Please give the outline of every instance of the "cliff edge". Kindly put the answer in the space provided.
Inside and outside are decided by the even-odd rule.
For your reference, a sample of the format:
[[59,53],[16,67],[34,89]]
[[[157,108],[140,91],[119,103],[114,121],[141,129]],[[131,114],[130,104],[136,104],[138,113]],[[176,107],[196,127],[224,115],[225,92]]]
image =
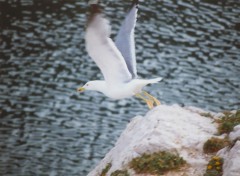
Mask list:
[[[149,175],[182,176],[190,176],[207,175],[208,172],[214,172],[229,176],[240,176],[240,147],[240,141],[235,140],[240,138],[240,127],[235,127],[234,132],[230,133],[230,140],[227,134],[218,134],[219,123],[217,121],[223,114],[214,114],[195,108],[183,108],[176,105],[171,106],[161,105],[151,110],[144,116],[137,116],[133,118],[121,135],[112,149],[108,152],[104,158],[87,176],[92,176],[137,175],[142,176]],[[215,139],[224,140],[221,150],[212,152],[206,149],[206,140]],[[172,161],[168,159],[173,157]],[[217,142],[212,143],[216,144]]]

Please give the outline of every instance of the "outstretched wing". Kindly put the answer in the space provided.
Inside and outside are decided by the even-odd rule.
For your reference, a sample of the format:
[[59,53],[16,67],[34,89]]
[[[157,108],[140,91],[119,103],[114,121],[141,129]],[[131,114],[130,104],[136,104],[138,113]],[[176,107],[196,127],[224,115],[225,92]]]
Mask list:
[[138,0],[134,0],[132,6],[131,10],[128,13],[118,33],[116,38],[116,42],[115,42],[117,47],[123,56],[127,65],[128,69],[132,75],[133,78],[137,77],[136,61],[135,50],[134,31],[134,27],[135,29],[137,15],[138,7]]
[[109,38],[111,29],[110,28],[109,23],[103,16],[100,9],[99,5],[95,4],[91,4],[91,12],[86,31],[86,37],[85,35],[86,43],[86,48],[88,53],[98,66],[103,74],[104,78],[107,83],[120,83],[130,81],[132,78],[131,74],[128,69],[123,57],[119,51],[110,37]]

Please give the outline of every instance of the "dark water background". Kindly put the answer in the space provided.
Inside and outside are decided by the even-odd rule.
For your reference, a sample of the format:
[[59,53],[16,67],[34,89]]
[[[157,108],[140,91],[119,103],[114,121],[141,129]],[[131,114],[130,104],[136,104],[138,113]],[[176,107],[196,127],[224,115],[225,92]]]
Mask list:
[[[147,113],[147,108],[145,104],[134,98],[120,101],[113,101],[96,92],[87,92],[80,95],[74,90],[88,80],[98,79],[102,77],[98,69],[86,53],[84,41],[84,28],[86,21],[87,5],[85,1],[69,0],[0,0],[0,122],[0,175],[7,176],[33,176],[37,175],[64,176],[84,176],[92,169],[114,144],[117,138],[130,119],[136,115]],[[214,111],[240,109],[240,0],[156,0],[141,2],[136,30],[136,50],[139,75],[144,78],[150,78],[160,76],[166,78],[160,83],[146,89],[160,99],[163,103],[195,106]],[[113,26],[113,38],[129,6],[129,1],[103,1],[104,9]]]

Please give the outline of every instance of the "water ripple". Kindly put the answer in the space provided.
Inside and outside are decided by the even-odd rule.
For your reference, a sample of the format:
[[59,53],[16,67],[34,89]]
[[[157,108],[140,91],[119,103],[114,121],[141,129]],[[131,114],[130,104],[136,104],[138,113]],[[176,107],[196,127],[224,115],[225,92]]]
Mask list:
[[[31,0],[15,1],[0,0],[0,28],[0,114],[1,118],[0,127],[0,174],[5,175],[48,175],[52,176],[61,175],[86,175],[114,144],[117,138],[133,116],[143,114],[147,111],[146,104],[134,98],[118,101],[113,101],[96,92],[77,93],[76,88],[87,81],[102,78],[98,68],[88,56],[85,48],[84,37],[87,9],[87,4],[83,2],[72,0],[35,1]],[[240,10],[240,3],[233,0],[227,1],[205,0],[179,0],[141,2],[136,30],[136,50],[139,75],[144,78],[161,76],[165,79],[159,84],[154,85],[146,89],[159,98],[163,103],[195,106],[214,111],[240,109],[240,57],[240,23],[239,18]],[[126,11],[130,4],[112,1],[102,1],[104,11],[111,21],[113,34],[115,36]]]

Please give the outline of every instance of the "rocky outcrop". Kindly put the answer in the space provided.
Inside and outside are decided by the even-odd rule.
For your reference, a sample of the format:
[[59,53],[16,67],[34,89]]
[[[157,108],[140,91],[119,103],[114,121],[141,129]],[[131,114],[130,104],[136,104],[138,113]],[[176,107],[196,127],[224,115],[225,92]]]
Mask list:
[[232,144],[232,146],[230,146],[226,147],[218,152],[218,155],[224,158],[223,171],[223,176],[240,176],[240,125],[239,125],[235,127],[233,132],[230,133],[229,138],[231,140]]
[[[217,125],[212,118],[201,115],[207,113],[198,109],[190,108],[183,108],[175,105],[173,106],[162,105],[153,109],[144,116],[137,116],[133,118],[121,135],[114,146],[94,170],[89,173],[88,176],[99,176],[110,162],[111,166],[108,171],[107,169],[106,175],[111,175],[111,173],[117,170],[127,170],[132,175],[137,175],[129,166],[129,162],[134,158],[138,157],[146,153],[152,153],[162,151],[166,151],[179,154],[187,163],[187,165],[180,169],[166,172],[164,176],[179,176],[187,175],[189,176],[204,175],[208,162],[213,155],[203,153],[203,145],[208,139],[216,135],[217,131]],[[234,164],[240,167],[240,142],[236,142],[233,148],[230,150],[225,149],[220,155],[229,160],[229,159],[233,162],[225,162],[223,167],[227,170],[223,172],[227,176],[236,176],[227,174],[224,172],[234,173],[236,168],[231,168]],[[234,136],[235,139],[235,133],[229,136]]]

